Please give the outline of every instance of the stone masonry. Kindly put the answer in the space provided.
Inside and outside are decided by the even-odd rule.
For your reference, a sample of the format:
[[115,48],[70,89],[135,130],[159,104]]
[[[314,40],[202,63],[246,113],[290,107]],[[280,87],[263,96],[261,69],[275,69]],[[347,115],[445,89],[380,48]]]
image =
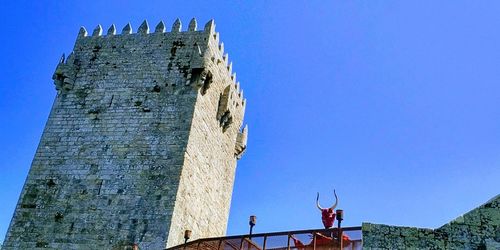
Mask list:
[[437,229],[426,229],[410,227],[391,226],[385,225],[367,223],[363,223],[362,229],[363,237],[363,249],[475,249],[496,250],[500,249],[500,195],[498,195],[481,206],[465,214]]
[[4,249],[126,249],[137,243],[141,249],[160,249],[182,243],[184,230],[189,229],[193,231],[192,239],[225,235],[237,159],[241,157],[246,147],[247,129],[241,130],[245,107],[245,100],[222,44],[213,21],[209,21],[201,31],[197,31],[197,23],[194,19],[189,23],[187,31],[182,31],[180,21],[176,20],[170,32],[166,32],[164,23],[160,22],[150,34],[148,22],[143,22],[135,34],[128,23],[118,35],[113,24],[104,36],[100,24],[89,37],[85,28],[81,27],[72,54],[61,58],[53,77],[58,92],[4,242]]

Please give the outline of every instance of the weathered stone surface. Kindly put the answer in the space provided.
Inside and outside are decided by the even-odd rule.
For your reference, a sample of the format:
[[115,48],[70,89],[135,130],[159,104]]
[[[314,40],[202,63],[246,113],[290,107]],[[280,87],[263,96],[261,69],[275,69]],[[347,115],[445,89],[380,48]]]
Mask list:
[[500,200],[500,196],[496,196],[491,200],[479,207],[461,216],[447,224],[435,230],[418,228],[392,226],[367,223],[363,223],[362,229],[363,235],[363,248],[366,249],[499,249],[500,241],[500,208],[498,205]]
[[[54,81],[58,92],[4,243],[3,249],[26,249],[41,248],[64,249],[119,249],[137,243],[141,249],[161,249],[182,243],[184,229],[192,229],[193,238],[220,236],[225,234],[237,157],[234,149],[243,147],[240,132],[246,103],[233,83],[225,65],[216,62],[223,60],[213,30],[163,33],[163,27],[157,28],[160,32],[148,34],[145,24],[139,30],[143,34],[131,34],[131,27],[128,23],[121,35],[87,36],[84,27],[80,32],[71,55],[59,63],[54,74]],[[229,119],[222,124],[218,112],[224,112]],[[219,104],[223,96],[229,100],[223,108]]]

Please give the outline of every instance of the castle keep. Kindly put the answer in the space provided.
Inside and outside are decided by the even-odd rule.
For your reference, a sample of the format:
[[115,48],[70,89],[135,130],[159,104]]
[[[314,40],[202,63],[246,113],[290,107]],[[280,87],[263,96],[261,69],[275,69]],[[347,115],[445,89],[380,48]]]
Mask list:
[[218,35],[213,21],[208,21],[203,30],[197,31],[197,21],[192,19],[186,31],[182,30],[180,21],[176,20],[169,33],[161,21],[151,33],[148,23],[144,21],[135,34],[129,23],[118,35],[113,24],[104,36],[100,25],[95,28],[90,36],[82,26],[73,50],[67,58],[61,58],[53,77],[57,94],[4,243],[4,249],[54,248],[59,249],[121,249],[136,243],[140,248],[161,249],[182,243],[184,230],[193,230],[193,238],[225,235],[237,159],[241,157],[246,147],[247,128],[241,130],[245,107],[245,100]]

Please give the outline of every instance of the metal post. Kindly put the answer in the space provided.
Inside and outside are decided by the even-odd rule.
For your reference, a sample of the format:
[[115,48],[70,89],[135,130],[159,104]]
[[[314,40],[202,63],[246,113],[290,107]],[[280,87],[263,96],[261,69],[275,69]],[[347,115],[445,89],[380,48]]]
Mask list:
[[254,215],[251,215],[249,219],[250,230],[249,235],[249,239],[253,238],[252,237],[253,228],[256,224],[256,219],[258,218]]
[[186,245],[188,240],[190,239],[192,231],[190,230],[185,230],[184,237],[185,241],[184,242],[184,249],[186,249]]
[[219,240],[218,248],[216,249],[220,250],[222,245],[223,240]]
[[290,250],[290,234],[289,232],[288,236],[287,240],[288,238],[287,243],[287,250]]
[[344,217],[343,210],[339,209],[337,210],[336,211],[336,216],[338,223],[338,242],[340,247],[342,247],[342,234],[341,223]]
[[313,232],[313,250],[316,250],[316,241],[317,233],[315,232]]

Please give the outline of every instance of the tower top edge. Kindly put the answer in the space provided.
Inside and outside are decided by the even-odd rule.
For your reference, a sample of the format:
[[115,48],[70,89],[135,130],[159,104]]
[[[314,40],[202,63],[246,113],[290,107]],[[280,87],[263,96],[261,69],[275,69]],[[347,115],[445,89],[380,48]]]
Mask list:
[[134,31],[133,26],[129,22],[122,28],[121,33],[117,34],[115,25],[112,23],[105,35],[102,31],[102,27],[99,23],[91,34],[89,34],[84,26],[81,26],[76,39],[88,39],[96,37],[107,38],[116,36],[139,35],[167,34],[187,34],[204,33],[211,34],[215,35],[215,23],[213,19],[209,20],[205,25],[203,29],[199,30],[197,28],[197,22],[195,18],[192,18],[187,26],[183,29],[181,20],[178,18],[173,22],[170,30],[167,29],[165,23],[161,20],[150,33],[150,28],[147,20],[144,20],[139,27],[137,31]]

